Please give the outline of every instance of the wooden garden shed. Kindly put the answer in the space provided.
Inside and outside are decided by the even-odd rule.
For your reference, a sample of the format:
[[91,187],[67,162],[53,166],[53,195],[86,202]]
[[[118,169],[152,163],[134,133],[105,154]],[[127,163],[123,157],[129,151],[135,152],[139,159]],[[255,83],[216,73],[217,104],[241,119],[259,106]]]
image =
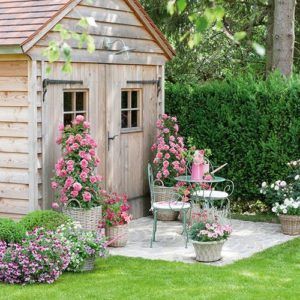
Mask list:
[[[146,196],[148,192],[146,166],[150,158],[150,145],[154,141],[156,132],[155,127],[156,120],[164,108],[164,64],[173,57],[174,51],[137,0],[0,0],[0,216],[19,217],[33,210],[49,208],[54,196],[50,187],[50,179],[54,173],[54,165],[60,154],[60,149],[55,143],[58,125],[63,122],[68,123],[77,114],[84,114],[92,124],[91,132],[98,142],[98,154],[102,161],[99,171],[104,177],[106,189],[129,194],[135,218],[141,216],[148,210]],[[89,28],[89,32],[95,40],[97,50],[90,55],[85,49],[78,48],[74,40],[68,42],[73,48],[73,72],[67,75],[61,72],[62,62],[52,64],[52,73],[46,75],[47,60],[42,53],[52,39],[59,39],[59,34],[52,29],[60,22],[65,28],[81,33],[81,28],[77,24],[82,17],[94,17],[98,26]],[[121,54],[124,47],[131,51]]]

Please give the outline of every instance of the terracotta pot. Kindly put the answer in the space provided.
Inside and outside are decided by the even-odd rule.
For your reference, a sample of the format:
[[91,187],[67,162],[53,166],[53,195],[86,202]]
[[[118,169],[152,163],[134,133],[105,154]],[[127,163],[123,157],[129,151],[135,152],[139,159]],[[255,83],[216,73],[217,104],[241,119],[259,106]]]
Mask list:
[[123,225],[111,226],[106,226],[105,230],[105,234],[108,239],[108,243],[110,241],[114,241],[111,243],[109,243],[109,247],[122,247],[126,246],[128,239],[129,229],[129,225],[127,224]]
[[226,240],[215,241],[207,242],[203,242],[193,241],[194,240],[191,241],[194,247],[196,255],[196,260],[202,262],[212,262],[220,260],[222,258],[221,254],[223,246]]
[[279,215],[279,217],[282,229],[282,232],[287,235],[300,235],[300,216],[284,215]]

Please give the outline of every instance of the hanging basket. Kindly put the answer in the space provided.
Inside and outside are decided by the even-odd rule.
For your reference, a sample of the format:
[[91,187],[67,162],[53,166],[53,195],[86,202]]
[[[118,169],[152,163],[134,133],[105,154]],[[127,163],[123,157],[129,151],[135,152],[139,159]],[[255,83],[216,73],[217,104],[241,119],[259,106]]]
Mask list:
[[282,227],[282,232],[287,235],[300,235],[300,216],[284,215],[279,215],[280,222]]
[[221,254],[223,246],[226,240],[222,240],[220,241],[205,242],[191,241],[194,247],[196,255],[196,260],[200,262],[212,262],[220,260],[222,258]]
[[86,259],[85,260],[80,270],[81,272],[92,271],[94,269],[95,263],[95,257],[90,257]]
[[105,234],[108,239],[108,241],[112,241],[111,243],[109,242],[108,246],[113,247],[125,247],[127,243],[128,240],[129,226],[128,224],[123,224],[125,225],[107,226],[105,228]]
[[[96,231],[99,229],[99,225],[102,220],[102,206],[92,207],[94,208],[89,209],[85,209],[81,208],[81,206],[80,202],[76,199],[71,199],[66,205],[63,209],[63,213],[68,216],[72,218],[75,222],[79,222],[81,225],[83,230],[90,231]],[[74,208],[69,206],[71,202],[76,202],[79,206],[79,208]]]
[[[155,185],[153,188],[153,191],[155,195],[155,202],[167,202],[171,200],[174,194],[174,188],[172,187],[168,187]],[[158,210],[157,217],[158,220],[163,221],[174,221],[178,219],[179,212],[174,211],[170,210]]]

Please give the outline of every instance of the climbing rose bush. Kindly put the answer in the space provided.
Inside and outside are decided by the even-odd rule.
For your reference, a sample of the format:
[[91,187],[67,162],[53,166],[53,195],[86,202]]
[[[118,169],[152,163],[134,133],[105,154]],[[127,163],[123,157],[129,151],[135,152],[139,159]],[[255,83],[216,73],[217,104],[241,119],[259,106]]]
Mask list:
[[[62,158],[59,159],[55,166],[56,175],[52,181],[52,187],[56,192],[59,203],[55,202],[52,205],[53,208],[58,208],[60,204],[66,205],[70,199],[74,199],[78,200],[82,208],[91,208],[101,204],[100,182],[102,181],[102,177],[95,174],[95,168],[99,165],[100,161],[96,154],[96,149],[97,145],[94,139],[90,136],[89,132],[90,124],[86,122],[83,116],[78,115],[72,123],[72,126],[68,125],[65,127],[62,125],[59,126],[60,135],[57,139],[57,144],[61,145],[63,154]],[[71,205],[77,206],[79,205],[72,201]]]
[[59,277],[69,264],[70,260],[70,254],[68,246],[66,244],[66,240],[58,239],[54,232],[46,231],[42,228],[38,228],[33,231],[28,233],[21,243],[8,244],[4,241],[0,241],[0,281],[12,284],[26,284],[38,282],[41,283],[52,283]]
[[116,193],[107,193],[106,191],[102,191],[102,192],[104,196],[103,211],[104,225],[110,226],[123,225],[127,224],[131,221],[132,217],[128,212],[130,208],[127,197],[126,195],[119,195]]
[[167,115],[168,114],[163,114],[161,119],[157,121],[156,125],[159,131],[156,142],[151,148],[152,152],[154,153],[155,157],[153,161],[153,169],[154,175],[156,179],[161,181],[165,186],[170,187],[174,186],[176,183],[175,177],[179,176],[185,173],[186,167],[186,161],[183,154],[186,150],[184,143],[183,137],[178,134],[179,128],[176,117],[172,117]]
[[93,257],[104,257],[107,253],[107,246],[105,238],[100,232],[86,231],[82,230],[80,223],[72,222],[59,226],[56,232],[58,238],[63,242],[65,241],[66,245],[70,250],[70,262],[67,268],[67,271],[77,272],[81,271],[81,268],[84,263],[85,259]]

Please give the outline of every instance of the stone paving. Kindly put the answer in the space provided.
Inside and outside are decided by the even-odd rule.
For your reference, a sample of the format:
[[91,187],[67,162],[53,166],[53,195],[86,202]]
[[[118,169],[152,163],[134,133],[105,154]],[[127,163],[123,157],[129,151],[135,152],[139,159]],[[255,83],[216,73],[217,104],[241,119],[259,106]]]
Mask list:
[[[169,261],[179,261],[189,263],[195,263],[195,256],[193,246],[189,242],[187,250],[184,246],[184,239],[181,233],[183,225],[179,222],[158,222],[157,235],[156,237],[157,241],[153,243],[153,248],[150,248],[150,239],[152,232],[152,227],[153,221],[151,217],[147,217],[132,221],[130,225],[129,238],[127,246],[123,248],[110,248],[111,255],[118,255],[132,257],[137,257],[149,259],[159,259]],[[283,243],[297,237],[288,236],[281,233],[280,225],[267,223],[232,220],[233,233],[223,247],[222,256],[222,260],[210,264],[218,266],[229,264],[241,259],[249,257],[256,253],[273,246]]]

